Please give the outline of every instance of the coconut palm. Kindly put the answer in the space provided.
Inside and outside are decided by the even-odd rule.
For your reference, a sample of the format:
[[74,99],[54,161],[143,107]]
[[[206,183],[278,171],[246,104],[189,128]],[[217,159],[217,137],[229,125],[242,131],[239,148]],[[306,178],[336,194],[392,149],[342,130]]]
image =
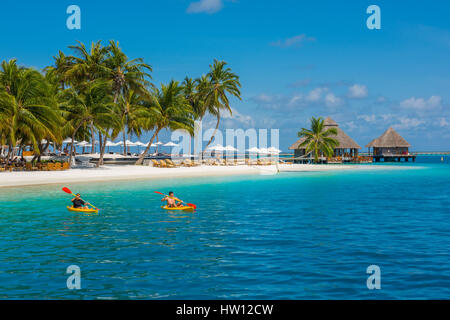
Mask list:
[[241,84],[237,75],[231,71],[231,68],[227,67],[227,63],[223,61],[219,61],[215,59],[213,65],[210,65],[210,70],[207,75],[211,84],[199,89],[204,98],[204,104],[205,111],[216,117],[217,120],[215,129],[205,148],[205,151],[213,140],[217,131],[218,130],[221,118],[221,113],[224,111],[228,112],[232,115],[232,111],[229,100],[228,95],[233,96],[241,100],[240,91]]
[[106,58],[107,58],[108,48],[102,46],[101,41],[96,42],[91,44],[90,50],[89,51],[82,42],[77,41],[78,45],[68,47],[76,54],[67,58],[70,62],[70,68],[64,73],[73,86],[78,86],[83,85],[100,78],[104,76],[109,72],[105,64]]
[[137,93],[143,95],[148,93],[146,89],[147,87],[151,87],[153,85],[146,79],[151,79],[150,71],[152,72],[151,66],[145,63],[142,58],[130,60],[128,58],[123,52],[119,46],[119,43],[111,40],[110,44],[107,48],[108,50],[105,64],[107,68],[107,73],[106,78],[112,80],[112,88],[114,96],[114,102],[117,103],[120,95],[124,95],[126,90],[132,90]]
[[132,90],[128,92],[126,92],[124,96],[120,96],[118,105],[121,121],[121,128],[123,136],[124,146],[124,154],[127,154],[127,147],[126,142],[129,138],[130,135],[141,136],[143,130],[147,128],[151,128],[150,121],[152,115],[149,108],[145,107],[149,100],[150,94],[146,93],[143,97]]
[[72,63],[72,59],[66,56],[63,52],[59,51],[58,55],[54,56],[54,65],[46,67],[44,70],[47,74],[51,75],[57,78],[60,86],[60,90],[64,90],[66,85],[69,84],[68,71],[70,70]]
[[315,163],[319,163],[319,154],[321,153],[328,157],[333,156],[335,148],[339,145],[339,141],[331,136],[335,136],[339,133],[336,128],[330,128],[326,129],[324,125],[324,121],[322,117],[317,118],[311,117],[311,129],[302,128],[300,132],[298,132],[298,137],[303,137],[306,139],[298,147],[306,147],[306,154],[313,152],[314,154],[314,159]]
[[57,107],[51,93],[51,89],[43,76],[36,70],[29,68],[18,67],[15,59],[8,62],[4,61],[1,66],[0,73],[0,119],[2,123],[0,128],[9,147],[10,152],[18,143],[31,145],[38,155],[40,151],[39,147],[41,139],[47,137],[55,141],[60,140],[59,130],[62,120]]
[[[114,103],[118,102],[120,98],[126,99],[131,98],[136,94],[148,98],[150,94],[146,88],[153,86],[147,79],[151,79],[150,73],[152,69],[150,65],[144,63],[143,59],[140,58],[131,60],[125,55],[119,46],[119,43],[111,40],[108,49],[107,57],[105,64],[107,71],[105,78],[111,81],[114,98]],[[124,156],[127,149],[125,136],[126,134],[127,126],[123,126],[124,144]],[[120,103],[124,108],[122,112],[126,119],[129,110],[126,109],[127,103]],[[133,93],[126,98],[127,93]],[[126,124],[128,120],[124,119]]]
[[61,108],[64,110],[67,121],[70,123],[71,133],[70,135],[72,140],[69,162],[71,166],[73,154],[75,138],[78,132],[83,126],[92,125],[98,128],[103,128],[114,125],[118,121],[115,113],[113,109],[113,99],[110,91],[110,87],[107,82],[100,80],[96,80],[85,85],[84,91],[79,91],[73,88],[71,88],[62,93],[63,102]]
[[154,89],[154,98],[148,107],[152,115],[150,124],[154,130],[154,132],[144,152],[140,156],[135,165],[141,165],[145,157],[148,153],[152,143],[161,130],[166,128],[172,130],[176,130],[180,129],[188,131],[192,136],[194,129],[194,113],[191,106],[184,96],[183,88],[178,81],[172,81],[167,85],[162,84],[160,89]]
[[[64,73],[71,84],[71,85],[79,90],[84,90],[84,86],[90,86],[90,82],[106,77],[109,71],[106,66],[106,62],[108,50],[108,47],[102,46],[101,41],[92,42],[89,51],[82,42],[78,41],[78,45],[68,47],[74,51],[74,55],[67,58],[70,62],[70,68]],[[92,153],[95,149],[95,129],[93,123],[90,123],[92,146]]]

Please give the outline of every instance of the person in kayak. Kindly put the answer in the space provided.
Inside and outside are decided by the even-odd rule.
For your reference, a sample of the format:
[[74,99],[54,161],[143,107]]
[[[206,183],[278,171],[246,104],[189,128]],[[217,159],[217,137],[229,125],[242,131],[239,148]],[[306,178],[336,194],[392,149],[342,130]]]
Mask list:
[[168,196],[166,196],[160,201],[167,201],[167,207],[172,208],[176,207],[180,207],[183,206],[182,203],[182,201],[174,196],[174,193],[171,191]]
[[88,205],[90,204],[85,202],[81,199],[81,195],[79,193],[77,194],[76,194],[75,198],[72,199],[73,207],[73,208],[78,209],[89,209],[89,207],[85,205],[88,204]]

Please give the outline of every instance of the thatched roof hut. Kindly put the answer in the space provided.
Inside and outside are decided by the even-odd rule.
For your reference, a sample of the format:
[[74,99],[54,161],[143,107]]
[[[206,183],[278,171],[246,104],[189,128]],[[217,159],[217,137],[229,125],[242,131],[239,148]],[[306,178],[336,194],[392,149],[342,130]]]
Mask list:
[[[338,125],[332,118],[328,117],[324,120],[324,125],[326,130],[327,129],[333,127],[337,129],[337,135],[332,137],[339,141],[339,145],[335,148],[338,149],[347,149],[354,150],[361,149],[361,147],[341,129]],[[299,148],[299,145],[305,141],[305,137],[302,137],[289,147],[290,150],[298,150]],[[306,148],[302,147],[299,149],[304,149]]]
[[371,148],[369,147],[376,148],[408,148],[412,146],[402,137],[391,127],[390,127],[379,137],[373,140],[366,145],[366,147]]

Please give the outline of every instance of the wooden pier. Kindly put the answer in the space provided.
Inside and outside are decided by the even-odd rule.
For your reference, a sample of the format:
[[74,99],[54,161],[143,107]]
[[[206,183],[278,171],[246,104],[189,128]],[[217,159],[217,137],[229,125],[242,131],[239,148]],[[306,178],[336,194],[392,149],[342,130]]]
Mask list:
[[373,162],[409,162],[410,160],[414,163],[416,159],[416,155],[412,154],[404,155],[405,154],[394,155],[396,154],[392,154],[388,155],[372,155],[373,159]]

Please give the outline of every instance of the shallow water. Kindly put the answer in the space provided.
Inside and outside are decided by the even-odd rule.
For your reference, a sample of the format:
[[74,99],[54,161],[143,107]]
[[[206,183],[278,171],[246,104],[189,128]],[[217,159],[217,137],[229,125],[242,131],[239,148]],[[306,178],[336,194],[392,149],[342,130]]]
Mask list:
[[[413,169],[397,165],[398,169],[328,172],[288,173],[271,176],[218,177],[127,182],[76,184],[68,186],[102,209],[99,215],[69,213],[65,208],[71,198],[57,186],[0,189],[0,298],[79,299],[300,299],[349,299],[450,298],[450,195],[450,167],[448,157],[441,164],[436,157],[418,159]],[[178,196],[198,205],[197,213],[169,213],[160,209],[160,196],[152,192],[156,190],[166,192],[174,190]],[[66,269],[70,264],[81,267],[81,290],[68,290]],[[381,267],[381,290],[368,290],[366,269],[370,264]]]

